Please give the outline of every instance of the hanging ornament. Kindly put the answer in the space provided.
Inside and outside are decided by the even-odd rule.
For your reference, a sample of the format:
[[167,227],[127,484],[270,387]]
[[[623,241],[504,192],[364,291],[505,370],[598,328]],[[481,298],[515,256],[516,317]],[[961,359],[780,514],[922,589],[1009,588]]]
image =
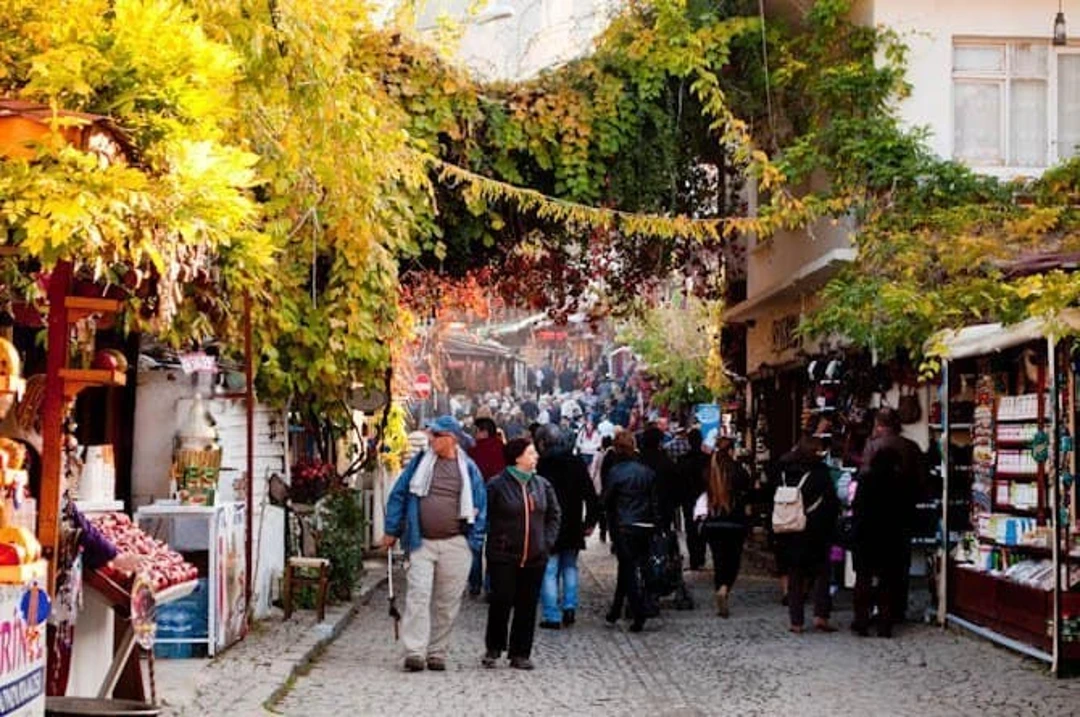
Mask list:
[[1036,462],[1043,462],[1047,460],[1049,456],[1049,447],[1050,443],[1048,434],[1043,430],[1038,430],[1032,438],[1031,451],[1032,456]]
[[131,623],[137,643],[143,648],[149,650],[153,648],[156,635],[156,600],[153,585],[145,573],[141,572],[135,576],[131,592],[131,602],[130,607]]

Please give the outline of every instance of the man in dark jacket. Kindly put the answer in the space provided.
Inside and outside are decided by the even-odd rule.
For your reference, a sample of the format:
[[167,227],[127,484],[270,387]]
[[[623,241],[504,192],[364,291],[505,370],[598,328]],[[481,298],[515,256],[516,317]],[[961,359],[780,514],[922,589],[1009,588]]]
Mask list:
[[654,488],[659,511],[660,528],[665,531],[673,529],[676,521],[676,514],[682,504],[682,495],[675,465],[663,449],[664,431],[656,425],[651,425],[642,432],[640,460],[654,472],[656,481]]
[[[536,471],[553,485],[560,506],[561,518],[559,534],[548,562],[541,590],[543,612],[540,628],[556,629],[574,624],[578,602],[578,552],[585,548],[585,537],[591,533],[598,519],[598,500],[586,467],[578,457],[573,455],[570,434],[550,424],[539,428],[536,438],[540,459]],[[563,591],[561,604],[559,598],[560,583]]]
[[[879,634],[890,635],[892,624],[904,621],[908,600],[908,580],[911,558],[911,538],[914,528],[916,500],[925,484],[925,464],[922,452],[916,443],[900,435],[902,428],[898,412],[886,406],[875,415],[874,432],[864,452],[856,496],[856,509],[864,487],[871,486],[870,502],[862,501],[862,512],[871,517],[865,521],[865,541],[858,537],[860,518],[856,510],[856,538],[862,545],[862,554],[870,559],[863,561],[865,579],[859,607],[868,609],[870,573],[885,575],[880,590],[887,595],[878,596],[879,603],[888,602],[881,610]],[[866,616],[857,614],[853,628],[861,634],[866,631]],[[882,519],[887,519],[889,528],[886,535]],[[878,515],[884,509],[888,515]],[[857,582],[856,595],[860,595]]]
[[691,570],[699,570],[705,568],[706,542],[693,518],[693,509],[698,498],[706,489],[706,473],[710,457],[702,450],[703,438],[700,430],[696,428],[688,432],[686,438],[689,448],[676,465],[679,484],[678,488],[689,555],[689,566]]
[[[480,471],[485,483],[497,476],[505,469],[506,465],[503,455],[504,446],[498,435],[496,425],[492,419],[487,417],[479,417],[474,420],[475,434],[475,443],[468,453]],[[468,590],[473,597],[480,595],[485,582],[483,568],[483,546],[473,549],[473,560],[469,575]]]
[[649,550],[649,540],[659,520],[655,490],[656,474],[637,458],[635,438],[630,431],[622,430],[617,433],[613,445],[614,458],[604,490],[603,505],[608,515],[613,534],[618,564],[617,583],[612,605],[606,618],[609,623],[615,623],[622,612],[624,598],[629,598],[632,621],[631,632],[641,632],[646,620],[643,587],[639,579]]

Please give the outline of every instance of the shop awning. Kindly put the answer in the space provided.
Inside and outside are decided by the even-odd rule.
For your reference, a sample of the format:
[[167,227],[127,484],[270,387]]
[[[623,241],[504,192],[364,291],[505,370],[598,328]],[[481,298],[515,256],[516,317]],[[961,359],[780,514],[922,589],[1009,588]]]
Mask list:
[[1080,332],[1080,309],[1069,309],[1053,317],[1029,319],[1015,324],[1007,325],[999,323],[974,325],[957,330],[944,330],[934,335],[923,345],[927,353],[951,360],[960,359],[983,355],[1011,348],[1034,340],[1043,339],[1049,336]]

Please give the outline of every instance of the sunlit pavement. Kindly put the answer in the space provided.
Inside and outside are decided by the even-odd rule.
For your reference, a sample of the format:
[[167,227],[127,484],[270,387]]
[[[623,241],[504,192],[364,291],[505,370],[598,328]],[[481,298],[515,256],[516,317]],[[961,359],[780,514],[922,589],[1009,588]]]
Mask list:
[[[582,604],[575,627],[558,631],[538,630],[533,672],[515,671],[502,662],[495,671],[480,667],[486,611],[484,602],[467,598],[455,632],[448,672],[403,673],[400,643],[394,643],[384,590],[376,591],[343,634],[296,683],[277,709],[289,715],[385,714],[404,715],[868,715],[1063,715],[1080,713],[1080,680],[1055,680],[1048,676],[1044,666],[969,636],[922,625],[904,626],[892,640],[856,637],[849,633],[793,635],[787,631],[786,610],[779,605],[776,582],[759,574],[743,575],[736,587],[729,620],[712,614],[711,572],[686,573],[698,606],[693,612],[667,609],[640,634],[604,624],[603,615],[614,584],[614,557],[594,538],[582,556]],[[847,610],[836,613],[835,623],[846,628],[851,616]]]

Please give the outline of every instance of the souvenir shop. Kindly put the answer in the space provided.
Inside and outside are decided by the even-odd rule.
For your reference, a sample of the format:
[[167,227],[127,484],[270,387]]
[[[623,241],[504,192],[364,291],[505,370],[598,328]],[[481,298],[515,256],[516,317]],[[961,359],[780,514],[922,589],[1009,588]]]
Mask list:
[[[193,413],[192,428],[172,436],[171,424],[163,424],[171,449],[162,470],[174,476],[173,499],[128,515],[131,490],[137,343],[120,330],[121,296],[81,277],[71,263],[59,262],[45,273],[19,251],[2,247],[0,258],[18,271],[31,272],[44,295],[40,305],[32,306],[11,300],[0,306],[0,604],[0,714],[26,716],[79,713],[92,708],[103,714],[154,714],[154,648],[163,608],[195,597],[209,624],[208,647],[210,653],[242,635],[250,586],[245,569],[250,559],[244,502],[225,504],[213,497],[220,478],[221,450],[214,431]],[[0,159],[25,151],[22,144],[46,133],[55,110],[15,100],[0,100]],[[103,162],[118,158],[123,149],[104,118],[77,114],[63,134],[74,145],[103,147]],[[175,533],[161,528],[181,513],[189,536],[201,533],[202,548],[180,552]],[[227,611],[207,596],[235,596],[239,619],[220,626]]]
[[939,578],[939,621],[957,626],[1048,663],[1055,674],[1072,671],[1080,660],[1080,528],[1076,508],[1076,437],[1080,391],[1080,345],[1073,338],[1056,339],[1080,330],[1080,311],[1049,321],[1029,320],[1013,326],[980,325],[938,335],[927,345],[943,358],[930,429],[941,454],[941,534],[949,539]]

